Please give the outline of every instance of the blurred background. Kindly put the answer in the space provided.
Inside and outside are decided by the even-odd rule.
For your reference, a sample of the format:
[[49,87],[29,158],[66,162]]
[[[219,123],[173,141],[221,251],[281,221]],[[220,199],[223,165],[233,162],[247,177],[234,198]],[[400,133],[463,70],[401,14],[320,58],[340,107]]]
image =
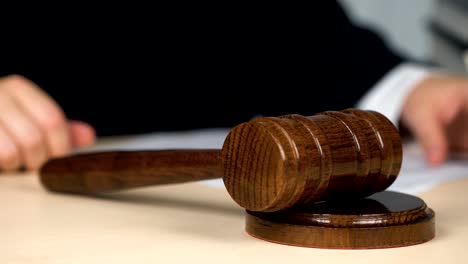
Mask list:
[[456,73],[467,73],[462,58],[464,52],[468,51],[468,0],[391,0],[339,0],[346,10],[353,22],[360,24],[378,31],[394,49],[408,56],[418,59],[433,61],[441,65],[449,71]]

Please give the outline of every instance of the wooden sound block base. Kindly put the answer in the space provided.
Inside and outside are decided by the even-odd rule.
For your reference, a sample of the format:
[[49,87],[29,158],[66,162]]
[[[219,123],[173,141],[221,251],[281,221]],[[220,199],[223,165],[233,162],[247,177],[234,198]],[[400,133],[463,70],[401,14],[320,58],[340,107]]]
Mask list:
[[254,237],[272,242],[296,246],[337,249],[365,249],[399,247],[417,244],[431,240],[435,235],[434,211],[427,207],[424,201],[417,197],[401,193],[389,191],[384,191],[360,200],[333,202],[320,202],[304,207],[269,213],[247,211],[246,231]]

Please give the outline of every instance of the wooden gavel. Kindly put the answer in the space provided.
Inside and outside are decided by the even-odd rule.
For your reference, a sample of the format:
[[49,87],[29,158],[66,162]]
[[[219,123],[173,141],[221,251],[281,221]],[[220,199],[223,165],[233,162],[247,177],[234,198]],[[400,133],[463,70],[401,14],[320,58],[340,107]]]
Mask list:
[[51,160],[42,167],[40,173],[41,183],[51,191],[90,194],[114,191],[137,187],[184,182],[222,177],[227,190],[233,199],[242,207],[251,211],[273,212],[299,205],[330,199],[365,197],[385,189],[393,183],[399,172],[402,160],[402,147],[397,129],[387,118],[377,112],[348,109],[341,111],[324,112],[312,116],[290,115],[275,117],[262,117],[240,124],[231,130],[224,143],[222,150],[169,150],[108,152],[81,154]]

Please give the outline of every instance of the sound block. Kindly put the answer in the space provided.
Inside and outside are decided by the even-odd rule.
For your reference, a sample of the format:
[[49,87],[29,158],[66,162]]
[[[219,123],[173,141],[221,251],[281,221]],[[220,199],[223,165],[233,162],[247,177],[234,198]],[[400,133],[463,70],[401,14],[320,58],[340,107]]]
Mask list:
[[431,240],[435,235],[434,211],[426,206],[425,202],[421,199],[411,195],[389,191],[383,191],[363,199],[346,201],[334,201],[320,202],[306,206],[270,213],[247,211],[246,231],[254,237],[272,242],[296,246],[336,249],[365,249],[399,247],[414,245]]

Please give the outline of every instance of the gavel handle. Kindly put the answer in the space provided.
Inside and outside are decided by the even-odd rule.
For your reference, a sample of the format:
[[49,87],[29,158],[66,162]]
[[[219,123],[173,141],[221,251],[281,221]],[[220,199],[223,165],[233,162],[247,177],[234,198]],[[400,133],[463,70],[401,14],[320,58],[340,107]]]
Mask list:
[[95,194],[146,186],[188,182],[222,177],[222,172],[220,160],[220,150],[207,150],[172,150],[138,151],[121,151],[80,154],[49,160],[41,169],[39,173],[42,184],[51,191],[84,194]]

